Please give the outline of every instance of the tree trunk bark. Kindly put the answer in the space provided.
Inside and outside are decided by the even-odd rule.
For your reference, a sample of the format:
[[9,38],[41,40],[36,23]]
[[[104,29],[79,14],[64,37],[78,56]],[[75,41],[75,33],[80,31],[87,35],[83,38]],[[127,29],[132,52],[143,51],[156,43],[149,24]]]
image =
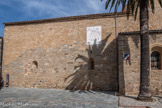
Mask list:
[[149,18],[148,7],[148,0],[141,0],[140,9],[140,31],[141,47],[141,54],[140,71],[140,90],[139,94],[138,99],[143,100],[149,100],[151,99],[150,84],[150,60],[149,43],[149,29],[148,22]]

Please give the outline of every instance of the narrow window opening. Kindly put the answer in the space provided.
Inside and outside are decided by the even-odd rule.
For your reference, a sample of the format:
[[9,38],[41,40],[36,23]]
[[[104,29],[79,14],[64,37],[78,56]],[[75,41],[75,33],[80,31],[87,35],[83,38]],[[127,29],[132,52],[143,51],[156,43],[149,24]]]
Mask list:
[[38,62],[37,61],[33,61],[33,63],[38,69]]
[[94,60],[95,59],[91,58],[89,60],[89,68],[90,70],[94,70],[95,68],[94,64]]
[[160,53],[156,51],[154,51],[153,53],[152,51],[151,58],[151,69],[154,70],[160,70],[161,68],[161,62],[160,64],[161,60],[160,61],[161,57],[160,59]]

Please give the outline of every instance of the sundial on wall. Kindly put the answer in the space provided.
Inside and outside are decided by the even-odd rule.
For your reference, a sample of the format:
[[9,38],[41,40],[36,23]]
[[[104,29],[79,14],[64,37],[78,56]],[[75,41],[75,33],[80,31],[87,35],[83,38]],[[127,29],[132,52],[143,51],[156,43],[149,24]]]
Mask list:
[[87,45],[101,44],[102,37],[101,36],[101,26],[94,26],[92,27],[87,27]]

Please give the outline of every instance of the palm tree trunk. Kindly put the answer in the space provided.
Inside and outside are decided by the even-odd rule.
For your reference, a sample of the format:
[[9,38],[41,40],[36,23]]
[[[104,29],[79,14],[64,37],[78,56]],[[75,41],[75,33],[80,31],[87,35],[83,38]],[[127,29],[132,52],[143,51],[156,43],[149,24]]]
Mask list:
[[147,16],[149,16],[148,9],[148,0],[141,0],[140,9],[140,28],[141,34],[140,33],[141,42],[141,56],[140,77],[140,92],[138,98],[141,100],[146,100],[151,99],[150,84],[150,60],[149,43],[149,30],[148,21],[149,17]]

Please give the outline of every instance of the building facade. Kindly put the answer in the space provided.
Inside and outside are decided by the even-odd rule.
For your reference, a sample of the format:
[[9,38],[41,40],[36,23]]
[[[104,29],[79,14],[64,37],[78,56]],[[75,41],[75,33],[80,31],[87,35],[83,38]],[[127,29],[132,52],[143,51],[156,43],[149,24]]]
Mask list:
[[[2,73],[5,84],[6,82],[6,75],[9,74],[9,86],[12,87],[39,88],[51,88],[73,90],[101,90],[119,91],[127,95],[133,95],[138,94],[139,90],[140,64],[140,54],[139,23],[139,18],[135,22],[132,16],[128,19],[124,13],[117,13],[117,16],[113,13],[106,13],[104,14],[98,14],[77,16],[31,21],[17,22],[5,23],[3,63],[3,71]],[[162,78],[161,61],[162,29],[162,10],[159,5],[157,5],[155,14],[150,13],[149,25],[150,29],[150,53],[152,59],[151,64],[151,89],[154,95],[162,92]],[[87,45],[87,27],[95,27],[97,26],[101,27],[102,40],[100,44]]]

